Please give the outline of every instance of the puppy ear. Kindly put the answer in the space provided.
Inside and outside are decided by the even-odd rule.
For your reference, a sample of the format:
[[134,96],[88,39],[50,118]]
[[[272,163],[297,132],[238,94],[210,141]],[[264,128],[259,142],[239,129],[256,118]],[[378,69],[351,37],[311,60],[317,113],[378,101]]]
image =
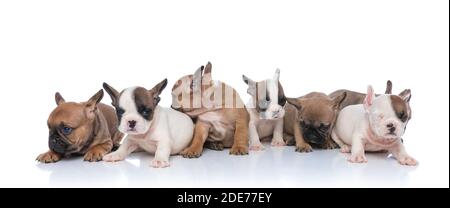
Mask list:
[[201,66],[201,67],[197,69],[193,76],[193,80],[192,87],[193,91],[197,91],[201,89],[202,81],[202,75],[204,68],[204,66]]
[[248,86],[247,93],[253,96],[255,96],[256,92],[256,82],[255,82],[251,79],[244,75],[242,75],[243,80]]
[[286,96],[286,101],[291,104],[295,106],[293,107],[296,107],[299,112],[302,108],[301,101],[299,98],[287,98]]
[[167,85],[168,81],[167,78],[163,80],[152,88],[150,91],[154,92],[156,95],[160,95]]
[[103,89],[101,89],[86,102],[87,106],[93,105],[97,105],[102,99],[104,95]]
[[65,101],[65,100],[59,92],[56,92],[55,95],[55,100],[57,105],[59,105],[66,102]]
[[273,80],[277,82],[279,81],[280,73],[280,69],[277,68],[274,75]]
[[345,99],[347,95],[347,92],[343,92],[343,93],[333,99],[333,106],[332,104],[333,109],[338,110]]
[[407,89],[403,91],[398,95],[406,102],[409,103],[409,102],[411,98],[411,90],[409,89]]
[[385,94],[392,94],[392,82],[389,80],[388,79],[386,86]]
[[104,94],[103,89],[101,89],[86,102],[85,105],[88,117],[92,118],[96,115],[94,113],[97,108],[97,104],[100,102],[103,97]]
[[155,105],[157,105],[159,103],[160,99],[159,95],[160,95],[167,85],[168,81],[167,78],[165,79],[156,85],[150,90],[149,91],[150,95],[152,95],[154,100],[155,100]]
[[209,84],[212,80],[212,73],[211,75],[212,69],[212,65],[209,61],[206,65],[204,70],[202,79],[204,80],[202,81],[206,83],[204,84]]
[[110,95],[112,102],[111,104],[114,106],[118,106],[118,99],[120,94],[119,93],[119,92],[105,82],[103,83],[103,87],[108,94]]
[[364,107],[366,110],[370,108],[372,106],[374,97],[374,91],[371,85],[369,85],[367,89],[367,93],[363,103]]

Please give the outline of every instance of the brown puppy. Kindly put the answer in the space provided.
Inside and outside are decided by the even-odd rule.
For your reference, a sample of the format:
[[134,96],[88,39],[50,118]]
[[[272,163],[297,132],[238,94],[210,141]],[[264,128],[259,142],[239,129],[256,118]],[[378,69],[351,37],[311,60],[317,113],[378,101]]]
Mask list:
[[73,154],[80,154],[84,155],[84,160],[89,162],[100,161],[104,155],[110,152],[113,147],[118,147],[123,135],[117,129],[118,120],[114,109],[106,104],[99,103],[103,96],[103,90],[100,90],[86,102],[77,103],[73,102],[65,102],[64,98],[58,93],[54,94],[57,106],[50,115],[47,122],[49,130],[49,139],[48,144],[50,150],[45,153],[39,155],[36,160],[45,163],[50,163],[60,161],[63,156],[67,157]]
[[[345,92],[348,94],[340,106],[340,110],[350,105],[363,104],[366,94],[352,91],[348,90],[345,90],[341,89],[343,90],[338,90],[329,94],[329,97],[334,98],[335,98]],[[392,82],[388,79],[386,87],[385,94],[392,94]],[[401,97],[407,97],[404,95],[411,94],[411,90],[409,89],[405,89],[398,95]],[[406,103],[407,105],[408,114],[407,123],[411,118],[411,109],[409,103],[409,99]],[[378,94],[374,95],[378,97]]]
[[249,115],[238,93],[231,87],[220,81],[213,81],[211,75],[211,63],[207,63],[206,67],[201,66],[194,74],[185,76],[178,80],[173,87],[172,92],[173,99],[171,107],[185,113],[196,121],[193,140],[190,146],[180,153],[185,157],[191,158],[198,157],[202,154],[204,144],[211,149],[221,150],[225,147],[231,147],[230,154],[237,155],[241,155],[248,154],[248,131]]
[[347,95],[344,91],[341,95],[333,99],[332,99],[323,93],[313,92],[298,98],[287,98],[287,103],[285,107],[286,113],[284,119],[284,130],[286,142],[289,145],[296,145],[296,151],[301,152],[312,152],[312,145],[315,147],[328,149],[337,148],[337,145],[331,140],[331,131],[335,122],[340,105]]

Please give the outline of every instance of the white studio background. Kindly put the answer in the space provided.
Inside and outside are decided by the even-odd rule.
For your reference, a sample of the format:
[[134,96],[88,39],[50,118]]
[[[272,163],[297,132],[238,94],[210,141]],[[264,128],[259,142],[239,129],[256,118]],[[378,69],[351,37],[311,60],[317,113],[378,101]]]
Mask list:
[[[243,73],[255,80],[270,78],[277,67],[281,69],[281,80],[287,96],[296,97],[312,91],[330,92],[343,88],[364,92],[368,84],[372,84],[376,92],[383,93],[387,79],[393,80],[393,92],[398,93],[407,87],[412,90],[411,106],[414,114],[404,137],[409,152],[419,160],[420,165],[408,174],[415,180],[404,186],[425,187],[449,187],[449,1],[433,0],[325,1],[268,1],[264,0],[244,1],[231,0],[225,1],[198,0],[184,1],[105,1],[82,0],[78,1],[17,1],[0,1],[0,84],[2,91],[0,124],[1,128],[0,147],[0,186],[12,187],[47,186],[47,172],[38,168],[34,158],[47,148],[47,133],[46,118],[55,106],[54,94],[57,90],[69,101],[84,101],[100,89],[104,81],[119,89],[136,85],[152,87],[164,78],[168,78],[169,85],[162,95],[162,106],[169,106],[171,101],[170,90],[175,80],[184,75],[189,74],[209,60],[213,65],[213,78],[223,81],[236,88],[245,101],[249,98],[246,93],[246,87],[241,78]],[[103,102],[110,103],[109,97],[106,93]]]

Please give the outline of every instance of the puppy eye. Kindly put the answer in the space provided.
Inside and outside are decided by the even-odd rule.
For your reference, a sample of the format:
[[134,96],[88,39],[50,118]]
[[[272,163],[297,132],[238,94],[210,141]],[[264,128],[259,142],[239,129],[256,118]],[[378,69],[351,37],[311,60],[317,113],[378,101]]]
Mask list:
[[118,107],[117,109],[116,107],[116,112],[118,116],[120,116],[124,114],[125,112],[122,108]]
[[144,106],[140,106],[138,110],[139,113],[144,117],[149,117],[149,116],[152,111],[153,110]]
[[67,135],[71,133],[72,132],[72,128],[70,127],[64,126],[62,129],[62,133],[65,135]]

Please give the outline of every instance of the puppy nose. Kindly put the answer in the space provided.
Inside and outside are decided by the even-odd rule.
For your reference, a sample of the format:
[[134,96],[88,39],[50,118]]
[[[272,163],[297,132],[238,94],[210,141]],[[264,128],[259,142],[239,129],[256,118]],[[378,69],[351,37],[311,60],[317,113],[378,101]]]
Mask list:
[[393,123],[390,123],[386,125],[388,128],[392,128],[394,126]]
[[129,126],[130,128],[134,128],[136,125],[136,121],[134,120],[130,120],[132,121],[128,121]]
[[388,130],[392,133],[397,129],[394,127],[392,127]]

